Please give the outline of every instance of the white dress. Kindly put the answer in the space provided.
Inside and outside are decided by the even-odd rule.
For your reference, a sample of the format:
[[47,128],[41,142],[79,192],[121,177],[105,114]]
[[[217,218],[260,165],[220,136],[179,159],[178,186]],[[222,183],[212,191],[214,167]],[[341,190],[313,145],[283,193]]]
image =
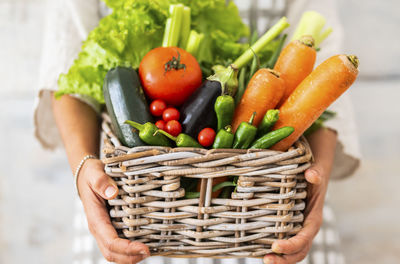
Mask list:
[[[104,3],[97,0],[52,0],[48,3],[44,44],[43,49],[38,90],[34,115],[35,135],[44,148],[52,149],[62,146],[61,139],[57,129],[51,107],[51,92],[58,89],[57,82],[60,73],[66,73],[80,51],[81,44],[88,34],[98,23],[99,19],[109,12]],[[236,0],[241,15],[246,23],[257,22],[257,30],[262,33],[274,22],[285,14],[292,25],[296,25],[305,10],[314,10],[319,12],[327,18],[327,24],[334,29],[333,33],[325,40],[317,57],[317,64],[335,54],[341,53],[341,46],[343,38],[343,31],[338,18],[336,0]],[[343,178],[352,174],[359,166],[360,154],[353,112],[349,97],[346,93],[329,108],[337,113],[336,118],[328,122],[327,126],[337,131],[339,142],[337,146],[332,175],[333,179]],[[343,257],[339,253],[338,238],[333,226],[333,211],[325,205],[324,212],[324,223],[314,242],[313,247],[308,257],[302,263],[343,263]],[[75,253],[74,263],[107,263],[102,257],[94,240],[87,229],[86,219],[80,201],[77,200],[77,212],[74,223],[77,230],[77,234],[73,248]],[[145,262],[148,263],[261,263],[260,259],[223,259],[219,260],[203,259],[190,260],[186,259],[173,259],[152,257]],[[100,108],[96,102],[87,97],[75,95],[79,99],[89,104],[98,112]],[[289,32],[289,36],[295,27],[291,26]]]

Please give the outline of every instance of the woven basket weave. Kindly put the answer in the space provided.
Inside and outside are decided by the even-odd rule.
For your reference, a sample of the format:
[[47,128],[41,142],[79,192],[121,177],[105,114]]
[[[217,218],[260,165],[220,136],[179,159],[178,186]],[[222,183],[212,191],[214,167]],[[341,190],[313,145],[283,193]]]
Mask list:
[[[286,152],[267,150],[238,150],[234,149],[214,150],[191,148],[141,147],[130,148],[123,146],[112,132],[109,117],[103,114],[102,132],[103,142],[102,153],[106,173],[116,181],[119,187],[119,194],[116,199],[109,201],[110,215],[114,226],[122,237],[141,242],[149,246],[152,254],[173,257],[261,257],[271,252],[271,244],[277,239],[285,239],[297,233],[301,228],[306,195],[306,184],[303,173],[310,165],[312,155],[307,142],[303,138]],[[231,199],[211,198],[213,179],[227,176],[239,176],[237,189],[232,194]],[[182,177],[201,179],[200,199],[185,199],[185,190],[179,185]]]

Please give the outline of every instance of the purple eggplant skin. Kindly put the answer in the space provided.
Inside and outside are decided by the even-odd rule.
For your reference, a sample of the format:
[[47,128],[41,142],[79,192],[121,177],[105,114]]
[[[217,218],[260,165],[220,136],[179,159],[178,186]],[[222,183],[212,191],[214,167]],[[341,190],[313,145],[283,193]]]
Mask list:
[[196,138],[201,130],[207,127],[213,128],[215,130],[217,126],[217,119],[216,114],[214,110],[214,105],[217,97],[221,95],[222,91],[221,87],[221,83],[217,81],[206,80],[186,101],[180,108],[180,122],[184,133]]

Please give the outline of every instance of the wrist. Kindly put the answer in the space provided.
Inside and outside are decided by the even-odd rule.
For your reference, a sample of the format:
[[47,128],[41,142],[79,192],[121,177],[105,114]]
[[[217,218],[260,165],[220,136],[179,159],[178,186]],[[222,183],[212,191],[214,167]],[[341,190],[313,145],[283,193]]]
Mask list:
[[98,160],[98,158],[96,155],[90,154],[86,154],[81,160],[77,166],[74,175],[74,181],[76,189],[76,191],[79,197],[80,197],[80,195],[78,185],[78,180],[80,175],[85,168],[83,167],[87,167],[87,163],[90,163],[90,160]]

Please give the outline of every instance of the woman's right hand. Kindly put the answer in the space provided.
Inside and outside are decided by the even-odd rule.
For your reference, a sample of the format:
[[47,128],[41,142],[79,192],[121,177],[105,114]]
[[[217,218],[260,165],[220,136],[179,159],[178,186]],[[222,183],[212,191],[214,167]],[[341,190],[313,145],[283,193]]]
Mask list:
[[105,200],[114,199],[118,193],[118,189],[116,184],[104,171],[104,165],[99,159],[89,159],[84,164],[80,172],[77,185],[84,208],[87,219],[89,229],[96,240],[101,252],[107,261],[119,263],[137,263],[150,255],[148,247],[142,243],[119,238],[117,233],[110,220],[106,207]]

